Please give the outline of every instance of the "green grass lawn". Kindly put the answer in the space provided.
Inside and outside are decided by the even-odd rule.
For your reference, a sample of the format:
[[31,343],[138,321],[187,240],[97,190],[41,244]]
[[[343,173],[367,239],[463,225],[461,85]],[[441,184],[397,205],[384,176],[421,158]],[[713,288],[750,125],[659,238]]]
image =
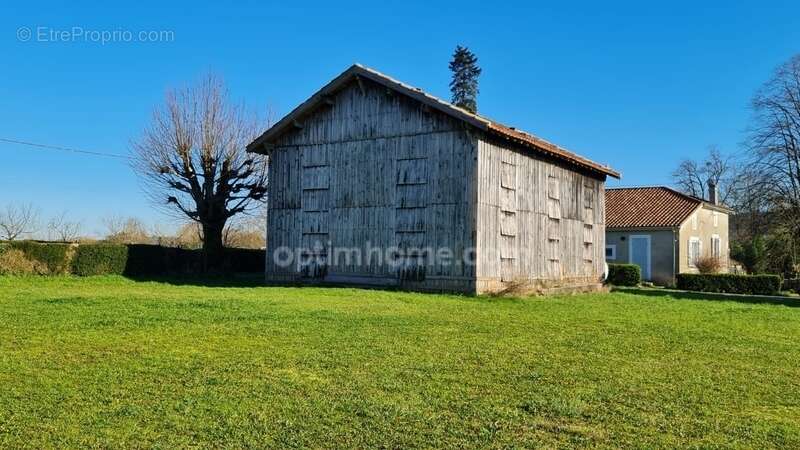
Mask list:
[[209,287],[106,278],[0,278],[0,447],[179,447],[200,446],[229,447],[575,447],[800,447],[800,308],[783,305],[688,299],[620,293],[525,299],[476,298],[369,290],[321,288]]

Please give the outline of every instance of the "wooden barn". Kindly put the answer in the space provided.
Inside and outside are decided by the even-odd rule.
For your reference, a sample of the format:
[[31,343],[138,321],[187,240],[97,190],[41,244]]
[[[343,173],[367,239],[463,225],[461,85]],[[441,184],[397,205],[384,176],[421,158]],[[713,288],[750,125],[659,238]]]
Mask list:
[[273,282],[316,282],[392,286],[408,289],[480,293],[504,291],[511,288],[542,291],[598,287],[605,265],[604,184],[607,176],[620,177],[613,169],[577,155],[534,136],[468,112],[364,66],[354,65],[325,86],[250,144],[247,149],[270,157],[267,238],[267,280]]

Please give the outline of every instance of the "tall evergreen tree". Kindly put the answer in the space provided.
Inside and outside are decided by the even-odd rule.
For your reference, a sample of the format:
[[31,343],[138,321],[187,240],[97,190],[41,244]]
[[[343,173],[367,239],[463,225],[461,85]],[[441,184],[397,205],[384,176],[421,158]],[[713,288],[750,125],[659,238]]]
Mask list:
[[452,78],[450,85],[452,96],[452,103],[473,113],[477,113],[478,78],[482,71],[478,65],[478,59],[468,48],[458,45],[454,51],[453,58],[449,64],[449,67],[452,72]]

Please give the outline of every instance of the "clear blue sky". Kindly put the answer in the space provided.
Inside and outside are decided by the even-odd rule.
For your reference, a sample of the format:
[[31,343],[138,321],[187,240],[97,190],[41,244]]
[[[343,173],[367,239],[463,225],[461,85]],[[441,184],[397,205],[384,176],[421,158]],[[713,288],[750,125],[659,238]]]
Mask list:
[[[126,153],[168,88],[193,82],[209,69],[223,76],[235,97],[263,110],[270,106],[280,117],[352,63],[360,62],[444,98],[449,98],[447,63],[456,44],[468,45],[478,56],[483,70],[478,108],[489,117],[525,130],[622,171],[624,185],[669,183],[669,173],[680,159],[701,154],[710,143],[728,152],[736,151],[748,122],[750,97],[776,66],[800,50],[800,2],[752,2],[744,6],[728,2],[662,2],[657,6],[642,2],[608,3],[520,2],[516,4],[465,2],[437,5],[432,2],[357,2],[321,4],[310,2],[247,2],[236,6],[208,5],[193,1],[180,5],[162,2],[129,2],[125,5],[33,2],[23,7],[6,4],[0,8],[0,137],[107,152]],[[112,214],[137,216],[148,223],[169,221],[144,200],[134,174],[120,161],[0,143],[0,205],[13,201],[36,203],[46,216],[67,209],[73,217],[83,219],[89,232],[99,229],[98,217]],[[168,30],[174,32],[174,42],[55,42],[19,41],[18,28],[57,30],[116,31]]]

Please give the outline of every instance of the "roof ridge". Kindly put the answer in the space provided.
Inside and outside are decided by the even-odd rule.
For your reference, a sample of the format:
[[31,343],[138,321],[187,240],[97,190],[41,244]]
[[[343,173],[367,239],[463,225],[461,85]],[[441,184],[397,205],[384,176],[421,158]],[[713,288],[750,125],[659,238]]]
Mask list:
[[640,186],[632,186],[618,187],[606,188],[606,190],[622,190],[626,189],[630,190],[639,189],[662,189],[670,192],[687,198],[694,201],[708,203],[707,200],[684,193],[670,186],[664,185],[644,185]]
[[682,193],[671,187],[661,185],[652,186],[609,188],[606,193],[606,228],[632,228],[675,227],[683,223],[690,215],[704,204],[703,200]]
[[469,111],[437,96],[433,95],[422,89],[403,82],[372,68],[356,62],[353,66],[389,80],[421,94],[437,102],[460,111],[466,115],[470,116],[478,120],[486,122],[491,126],[508,130],[498,130],[508,133],[508,131],[522,135],[533,143],[543,146],[551,147],[572,157],[582,161],[591,165],[597,165],[607,170],[612,177],[621,178],[610,166],[592,161],[560,146],[549,141],[539,137],[532,133],[521,129],[503,124],[498,121],[483,115]]
[[399,92],[455,118],[463,121],[483,131],[527,147],[553,158],[565,160],[573,165],[598,174],[620,178],[620,174],[609,166],[591,160],[551,143],[528,132],[507,126],[488,118],[466,110],[430,94],[422,89],[407,84],[360,63],[355,63],[329,82],[258,137],[246,147],[248,151],[263,152],[262,147],[305,114],[310,113],[321,102],[337,91],[354,77],[362,77]]
[[627,189],[641,189],[656,188],[660,188],[675,191],[675,189],[669,186],[665,185],[635,185],[633,186],[624,186],[608,187],[607,190],[613,190],[618,189],[616,190]]

